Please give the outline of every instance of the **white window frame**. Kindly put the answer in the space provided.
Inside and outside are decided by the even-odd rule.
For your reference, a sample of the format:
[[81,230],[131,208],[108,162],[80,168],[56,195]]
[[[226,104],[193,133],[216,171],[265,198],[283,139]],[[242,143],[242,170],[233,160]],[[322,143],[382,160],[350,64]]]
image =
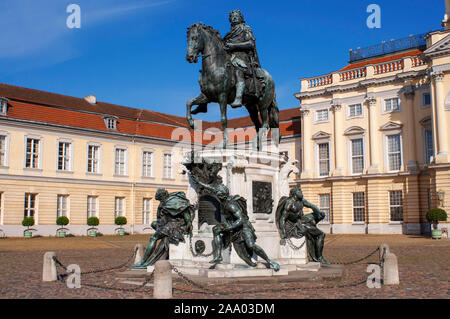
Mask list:
[[[330,224],[331,222],[331,194],[329,193],[321,193],[323,194],[319,194],[318,197],[319,208],[321,211],[328,210],[328,215],[326,214],[325,218],[319,223],[322,224]],[[322,206],[322,202],[321,199],[323,196],[327,196],[328,198],[328,207],[326,207]]]
[[[66,216],[70,221],[70,208],[69,195],[65,194],[58,194],[57,197],[57,218],[62,216]],[[65,202],[66,207],[65,208],[61,206],[63,197],[66,201]],[[63,215],[64,211],[65,209],[65,215]],[[61,202],[60,200],[61,198]]]
[[[42,165],[43,145],[43,138],[40,136],[30,135],[26,135],[24,138],[24,145],[25,143],[24,152],[24,163],[23,168],[28,169],[37,170],[42,169]],[[27,150],[28,140],[30,139],[39,141],[38,150],[37,149],[38,154],[37,163],[37,167],[27,167]],[[34,164],[34,159],[33,162]]]
[[[0,137],[4,137],[4,161],[2,164],[0,161],[0,167],[9,167],[9,153],[10,137],[9,133],[0,131]],[[1,152],[1,148],[0,150]]]
[[[325,123],[330,121],[330,112],[329,108],[321,108],[314,111],[314,122],[317,123]],[[326,111],[327,117],[326,119],[319,119],[319,113],[324,112]]]
[[[95,143],[89,142],[91,143],[87,143],[86,152],[86,173],[89,174],[101,174],[101,167],[102,149],[101,144],[97,143]],[[98,149],[97,167],[97,171],[93,172],[89,172],[89,147],[93,146],[91,147],[97,147]]]
[[[388,191],[389,212],[389,219],[390,223],[400,223],[404,222],[404,194],[403,190],[395,189]],[[401,200],[402,204],[400,205],[392,205],[391,201],[392,197],[391,197],[393,192],[401,192]],[[397,207],[401,207],[402,213],[402,220],[392,220],[392,208],[396,208]]]
[[108,116],[106,117],[104,117],[105,125],[108,130],[117,130],[117,119],[116,117]]
[[[57,142],[57,166],[56,164],[57,171],[62,172],[72,172],[73,170],[73,142],[72,140],[64,139],[58,139]],[[60,143],[69,144],[68,156],[69,158],[68,164],[68,168],[64,169],[65,168],[60,169],[59,166],[60,155],[59,153]]]
[[[401,100],[398,96],[395,96],[391,97],[385,97],[383,100],[383,112],[381,113],[385,114],[397,112],[401,112]],[[398,103],[398,109],[394,109],[387,110],[387,101],[390,100],[395,100],[393,99],[397,99]]]
[[[427,126],[427,127],[422,128],[423,146],[423,156],[424,164],[431,164],[430,157],[434,156],[435,148],[434,143],[433,132],[432,128]],[[432,150],[431,154],[428,154],[428,149],[427,132],[431,132],[431,136]],[[432,155],[430,156],[427,155]]]
[[[365,144],[365,140],[364,136],[359,135],[355,135],[348,138],[348,149],[349,169],[352,175],[359,175],[363,174],[365,169],[366,169],[366,159]],[[362,141],[362,155],[363,163],[362,172],[358,173],[354,173],[353,160],[353,151],[352,144],[354,140],[358,140],[359,139],[363,140]]]
[[[153,217],[153,199],[151,198],[143,198],[142,215],[142,224],[145,225],[150,225],[152,221]],[[148,202],[148,207],[146,207],[146,202]]]
[[[386,171],[390,172],[397,172],[401,171],[403,166],[404,166],[403,151],[403,137],[401,132],[393,132],[388,134],[384,134],[384,150],[385,156],[384,155]],[[400,165],[399,169],[393,170],[391,168],[389,164],[389,136],[399,135],[400,143]]]
[[[332,161],[332,153],[331,144],[330,140],[319,140],[315,142],[315,151],[316,167],[317,175],[320,177],[329,177],[332,169],[331,165]],[[321,175],[320,170],[320,149],[319,145],[321,144],[328,144],[328,174],[326,175]]]
[[[127,176],[128,174],[128,148],[124,146],[115,146],[114,149],[114,175],[117,176]],[[123,172],[123,174],[119,174],[121,173],[117,171],[117,151],[119,151],[120,150],[124,152]]]
[[126,215],[126,200],[124,196],[117,196],[115,197],[114,214],[115,218],[119,217],[120,216],[125,217]]
[[8,101],[9,101],[8,99],[4,97],[0,97],[0,115],[7,115],[8,105]]
[[[36,225],[38,224],[38,209],[39,205],[38,198],[39,198],[37,193],[27,192],[25,193],[24,202],[24,217],[33,217]],[[30,203],[30,196],[33,195],[34,197],[34,208],[31,208],[29,204],[27,207],[27,200],[28,198],[28,203]],[[33,216],[30,215],[30,210],[33,210]]]
[[[173,180],[174,178],[174,154],[171,152],[166,151],[164,152],[163,153],[162,159],[163,163],[163,179]],[[170,160],[171,158],[170,165],[170,176],[166,176],[166,159],[165,161],[166,155],[170,155]]]
[[[88,195],[87,198],[87,218],[94,217],[99,217],[99,198],[98,196]],[[91,199],[95,200],[95,205],[94,210],[95,208],[94,214],[89,215],[92,211],[92,203],[90,202],[90,198]]]
[[[359,224],[366,223],[367,216],[366,197],[366,192],[364,191],[357,191],[352,193],[352,222],[355,224]],[[355,206],[355,195],[358,194],[363,194],[364,198],[363,199],[363,206]],[[363,220],[355,220],[355,209],[363,209]]]
[[[142,164],[142,177],[149,178],[153,178],[154,176],[154,155],[155,153],[153,149],[143,149],[141,154]],[[150,172],[147,172],[146,167],[146,165],[144,161],[144,154],[146,153],[150,153]],[[148,173],[150,174],[145,174]]]
[[[362,103],[355,103],[347,105],[347,119],[357,118],[361,118],[364,117],[364,108]],[[351,111],[350,113],[351,107],[355,107],[359,105],[361,109],[361,114],[353,115],[351,115]]]

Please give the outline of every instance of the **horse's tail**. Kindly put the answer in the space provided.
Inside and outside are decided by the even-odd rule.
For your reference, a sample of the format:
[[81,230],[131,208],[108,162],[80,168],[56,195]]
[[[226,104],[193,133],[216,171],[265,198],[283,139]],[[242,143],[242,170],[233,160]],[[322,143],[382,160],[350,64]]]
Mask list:
[[269,126],[272,128],[279,128],[279,118],[278,113],[279,115],[279,110],[278,105],[276,100],[276,96],[275,93],[272,102],[269,107],[268,113],[269,119]]

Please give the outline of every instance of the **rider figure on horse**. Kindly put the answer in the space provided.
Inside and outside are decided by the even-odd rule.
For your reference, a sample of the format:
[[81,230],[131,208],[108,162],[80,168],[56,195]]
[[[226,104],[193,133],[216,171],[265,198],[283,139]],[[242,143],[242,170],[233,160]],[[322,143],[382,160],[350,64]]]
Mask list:
[[255,93],[256,97],[258,94],[256,86],[256,69],[260,67],[259,60],[256,49],[255,42],[255,38],[250,27],[246,25],[242,13],[238,10],[233,10],[228,17],[232,27],[231,29],[224,38],[225,46],[226,50],[232,54],[231,61],[234,67],[237,82],[236,85],[236,94],[234,102],[230,106],[236,108],[242,106],[242,98],[245,87],[245,75],[252,77],[255,85]]

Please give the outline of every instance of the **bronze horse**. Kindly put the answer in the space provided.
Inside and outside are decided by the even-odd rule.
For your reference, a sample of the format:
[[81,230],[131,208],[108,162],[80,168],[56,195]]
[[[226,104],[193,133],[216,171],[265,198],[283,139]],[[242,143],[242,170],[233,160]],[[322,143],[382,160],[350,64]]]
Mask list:
[[[217,103],[220,105],[221,117],[221,122],[224,134],[223,143],[224,149],[228,143],[227,130],[227,105],[232,103],[235,97],[236,91],[235,87],[236,79],[234,70],[230,60],[231,54],[226,51],[224,43],[218,31],[201,23],[197,23],[189,27],[187,36],[188,46],[186,60],[190,63],[197,63],[199,54],[202,53],[202,66],[201,75],[199,81],[200,88],[202,93],[196,97],[191,99],[187,103],[187,113],[186,118],[191,128],[194,128],[194,122],[191,115],[201,112],[206,112],[208,103]],[[257,80],[256,89],[252,91],[255,86],[253,79],[247,79],[243,99],[243,104],[248,111],[257,133],[257,139],[258,150],[260,145],[259,136],[260,128],[266,130],[279,128],[278,112],[279,112],[276,100],[274,81],[268,72],[259,68],[258,73],[261,80]],[[192,111],[192,105],[199,105],[196,109]],[[262,93],[255,94],[256,90]],[[276,141],[277,145],[279,140]]]

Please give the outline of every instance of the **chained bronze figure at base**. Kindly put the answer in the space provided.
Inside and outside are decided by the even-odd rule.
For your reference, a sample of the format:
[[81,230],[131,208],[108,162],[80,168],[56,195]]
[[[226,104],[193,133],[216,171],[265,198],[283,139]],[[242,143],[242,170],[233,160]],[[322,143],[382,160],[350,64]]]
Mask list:
[[[329,262],[324,259],[322,254],[324,245],[325,233],[320,230],[317,226],[318,223],[325,218],[325,213],[316,206],[310,203],[304,198],[300,186],[295,186],[291,189],[289,197],[285,196],[280,199],[276,212],[276,222],[282,241],[291,238],[300,238],[305,237],[306,239],[308,253],[312,261],[319,262],[325,264],[329,264]],[[311,208],[313,212],[309,214],[303,214],[303,207]]]

